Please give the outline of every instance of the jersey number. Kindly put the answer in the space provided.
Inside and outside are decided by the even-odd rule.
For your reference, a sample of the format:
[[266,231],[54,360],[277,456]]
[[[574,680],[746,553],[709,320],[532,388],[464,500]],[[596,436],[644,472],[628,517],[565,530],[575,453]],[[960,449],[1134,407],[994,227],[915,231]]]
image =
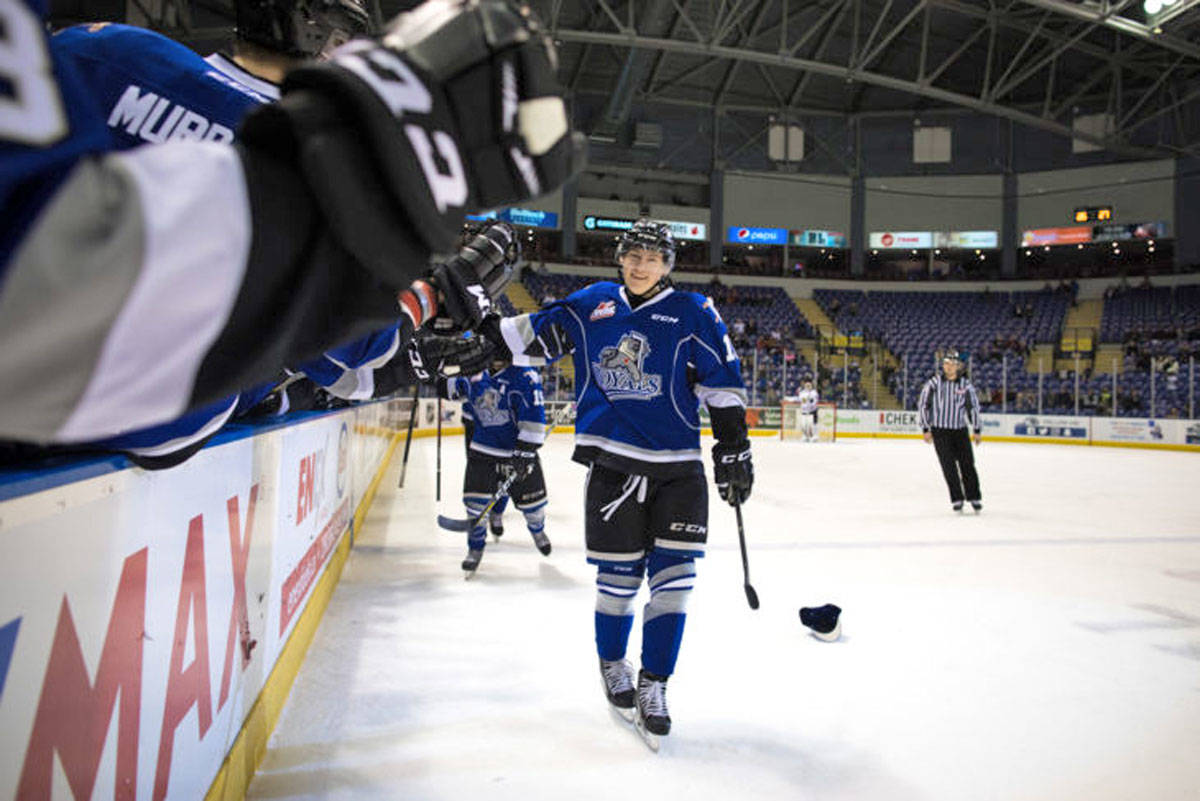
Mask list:
[[67,124],[60,95],[53,76],[52,66],[38,17],[18,0],[0,0],[0,87],[7,87],[7,91],[0,90],[0,138],[28,145],[45,146],[54,143],[67,133]]
[[[335,59],[339,64],[353,72],[371,87],[396,117],[403,117],[405,113],[428,114],[433,107],[433,99],[426,87],[401,58],[368,42],[344,47]],[[404,129],[423,172],[432,196],[440,213],[445,213],[448,207],[461,207],[467,202],[469,190],[460,154],[454,139],[444,131],[434,130],[431,134],[418,124],[407,124]],[[434,154],[434,149],[448,170],[442,171]]]

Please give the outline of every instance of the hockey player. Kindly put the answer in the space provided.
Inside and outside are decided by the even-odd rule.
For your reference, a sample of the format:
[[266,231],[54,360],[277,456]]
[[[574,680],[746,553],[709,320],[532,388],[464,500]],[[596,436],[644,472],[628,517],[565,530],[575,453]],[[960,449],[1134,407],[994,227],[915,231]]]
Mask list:
[[816,440],[816,425],[818,421],[818,409],[819,397],[812,380],[804,381],[804,387],[797,397],[799,402],[803,433],[805,442],[812,442]]
[[[238,147],[179,139],[115,154],[104,116],[91,100],[79,75],[45,35],[43,0],[2,0],[0,15],[8,58],[0,82],[10,87],[0,125],[0,370],[8,379],[0,390],[0,435],[41,442],[87,441],[160,422],[270,379],[278,368],[393,323],[402,312],[402,338],[438,314],[468,329],[490,310],[496,279],[444,264],[425,278],[430,253],[447,251],[467,210],[508,204],[549,191],[570,177],[580,163],[582,139],[571,132],[554,74],[553,49],[531,16],[499,0],[432,1],[394,19],[384,40],[350,42],[324,64],[302,66],[286,76],[281,102],[252,110],[243,123]],[[201,124],[182,113],[171,131],[193,131]]]
[[[475,428],[475,413],[468,394],[461,397],[461,416],[464,427],[464,449],[468,459],[467,469],[469,470],[470,450]],[[505,495],[498,500],[489,513],[488,520],[488,527],[493,537],[498,541],[504,534],[503,515],[507,507],[509,496]]]
[[[450,399],[461,397],[470,399],[475,421],[464,478],[463,501],[469,518],[473,519],[480,514],[505,478],[514,477],[507,493],[525,517],[528,529],[539,551],[546,556],[551,552],[551,544],[544,531],[546,498],[545,481],[537,451],[545,441],[545,413],[540,374],[536,369],[498,363],[491,371],[448,380],[443,394]],[[486,542],[486,529],[482,523],[468,532],[468,553],[461,568],[469,574],[478,568]]]
[[[749,498],[753,474],[739,361],[724,324],[711,301],[701,295],[674,290],[668,277],[675,258],[675,244],[667,226],[641,218],[620,239],[616,253],[622,283],[598,282],[531,314],[501,320],[498,331],[489,332],[515,354],[555,359],[571,351],[575,366],[577,407],[575,461],[589,466],[585,492],[587,560],[597,566],[597,599],[594,620],[600,670],[608,701],[627,719],[633,718],[652,744],[671,729],[665,691],[676,664],[684,628],[686,602],[695,578],[695,559],[703,555],[707,534],[707,491],[699,439],[698,401],[708,405],[716,442],[712,450],[716,483],[722,499],[736,506]],[[641,669],[634,684],[633,666],[624,657],[634,618],[634,599],[645,580],[651,593],[642,615]]]

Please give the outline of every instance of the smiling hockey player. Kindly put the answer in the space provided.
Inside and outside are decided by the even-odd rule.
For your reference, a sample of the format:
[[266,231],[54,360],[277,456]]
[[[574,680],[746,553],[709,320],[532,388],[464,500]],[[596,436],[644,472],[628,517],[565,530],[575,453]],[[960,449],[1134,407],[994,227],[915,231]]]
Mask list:
[[[642,218],[622,235],[616,253],[623,283],[598,282],[532,314],[504,319],[490,336],[500,338],[513,353],[553,360],[571,351],[575,365],[577,410],[575,460],[589,467],[585,496],[587,560],[597,566],[595,637],[605,692],[612,706],[627,719],[633,718],[652,749],[671,726],[664,690],[676,664],[684,629],[686,601],[695,580],[695,559],[703,555],[707,534],[707,492],[699,436],[698,401],[707,404],[717,442],[712,452],[716,482],[722,498],[733,504],[747,500],[754,477],[745,420],[745,398],[737,355],[712,301],[698,294],[674,290],[668,276],[674,263],[675,245],[667,226]],[[624,658],[634,619],[634,600],[644,579],[648,581],[650,597],[643,609],[641,670],[635,681],[632,664]]]

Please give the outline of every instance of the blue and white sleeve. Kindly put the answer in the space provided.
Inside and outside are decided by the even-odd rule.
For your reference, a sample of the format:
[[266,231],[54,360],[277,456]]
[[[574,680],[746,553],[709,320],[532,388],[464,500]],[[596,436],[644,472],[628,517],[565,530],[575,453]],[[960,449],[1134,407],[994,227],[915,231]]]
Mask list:
[[546,423],[544,399],[541,377],[536,369],[531,368],[523,370],[518,392],[511,405],[516,413],[517,437],[519,441],[539,447],[544,443],[546,434]]
[[505,318],[500,321],[500,330],[505,346],[512,352],[514,364],[522,366],[550,364],[572,352],[575,347],[569,334],[573,322],[567,302],[561,301],[550,305],[537,312]]
[[696,330],[691,336],[690,362],[694,368],[696,379],[693,389],[698,399],[711,409],[739,406],[744,408],[747,400],[740,372],[740,361],[729,337],[724,323],[711,300],[703,297],[703,303],[698,314]]

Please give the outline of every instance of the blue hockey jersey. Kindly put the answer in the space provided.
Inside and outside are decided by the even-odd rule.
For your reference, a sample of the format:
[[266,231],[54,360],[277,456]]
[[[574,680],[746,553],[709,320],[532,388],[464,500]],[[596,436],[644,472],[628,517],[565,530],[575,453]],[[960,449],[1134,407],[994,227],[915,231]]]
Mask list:
[[84,76],[118,148],[177,140],[231,142],[240,120],[252,108],[278,98],[278,87],[241,70],[236,64],[218,55],[205,59],[183,45],[152,31],[120,24],[100,23],[73,26],[52,36],[52,46]]
[[450,399],[463,398],[471,403],[475,425],[470,451],[496,458],[511,457],[518,440],[536,447],[544,443],[546,424],[541,378],[538,370],[530,367],[510,366],[494,374],[484,372],[470,378],[458,377],[447,382],[447,393]]
[[573,345],[577,407],[575,460],[586,464],[597,463],[630,473],[663,477],[704,471],[699,443],[700,425],[698,410],[700,400],[712,408],[746,405],[739,360],[725,326],[711,300],[702,295],[668,288],[634,309],[629,304],[624,287],[612,282],[598,282],[534,313],[502,320],[501,331],[512,353],[553,359],[565,354],[557,352],[541,353],[546,343],[563,341],[563,334]]

